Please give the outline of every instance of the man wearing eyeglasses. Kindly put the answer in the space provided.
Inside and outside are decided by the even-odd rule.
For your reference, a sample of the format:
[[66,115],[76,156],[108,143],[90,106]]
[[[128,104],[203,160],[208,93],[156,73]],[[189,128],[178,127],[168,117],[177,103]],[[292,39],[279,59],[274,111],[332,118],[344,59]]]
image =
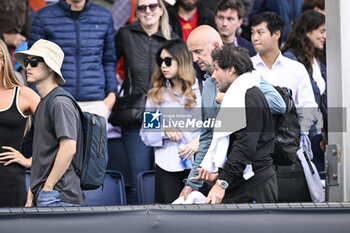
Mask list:
[[107,119],[109,111],[113,107],[116,97],[117,85],[115,75],[116,57],[115,52],[113,22],[111,14],[107,10],[100,6],[94,4],[87,0],[59,0],[57,3],[42,9],[37,12],[32,24],[29,36],[29,46],[39,39],[45,39],[53,42],[59,45],[65,53],[65,56],[62,67],[62,73],[67,82],[62,87],[73,95],[83,110],[103,116]]
[[64,84],[65,80],[61,73],[61,68],[64,57],[64,53],[58,45],[52,42],[40,39],[28,50],[15,53],[15,58],[23,68],[27,70],[27,78],[28,82],[35,84],[38,91],[41,97],[41,100],[35,111],[33,151],[30,182],[30,188],[27,196],[26,207],[35,206],[72,206],[82,204],[86,199],[80,187],[80,179],[76,173],[71,163],[74,163],[76,169],[81,169],[83,153],[83,134],[79,111],[71,99],[65,96],[58,96],[53,98],[54,93],[62,88],[57,84]]

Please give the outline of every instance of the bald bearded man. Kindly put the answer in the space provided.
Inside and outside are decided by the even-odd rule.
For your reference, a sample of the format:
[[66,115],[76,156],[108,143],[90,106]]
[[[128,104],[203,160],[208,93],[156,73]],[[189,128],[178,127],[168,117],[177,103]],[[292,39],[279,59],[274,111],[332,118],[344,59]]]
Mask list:
[[[187,40],[187,46],[193,57],[193,61],[196,62],[202,71],[207,72],[204,76],[205,80],[202,92],[202,120],[204,121],[212,118],[216,118],[218,112],[220,108],[220,104],[218,103],[223,97],[223,93],[218,92],[215,82],[211,77],[214,70],[213,62],[211,57],[211,53],[215,48],[219,48],[223,46],[223,43],[218,32],[213,28],[207,25],[202,25],[193,30],[190,34]],[[201,131],[199,143],[200,143],[196,154],[196,158],[184,187],[180,195],[187,199],[188,195],[194,190],[198,190],[203,186],[203,181],[199,180],[191,180],[191,178],[197,177],[199,174],[197,170],[205,155],[211,143],[213,134],[213,128],[208,127],[206,128],[203,127]]]

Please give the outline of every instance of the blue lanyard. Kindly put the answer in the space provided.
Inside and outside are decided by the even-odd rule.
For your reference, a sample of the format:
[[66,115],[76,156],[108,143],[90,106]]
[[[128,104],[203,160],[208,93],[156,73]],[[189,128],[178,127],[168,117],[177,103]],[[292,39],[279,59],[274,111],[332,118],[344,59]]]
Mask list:
[[306,149],[306,145],[304,136],[301,130],[300,131],[302,142],[303,149],[307,150]]
[[314,175],[315,173],[315,171],[312,166],[309,158],[306,151],[307,150],[305,141],[305,137],[301,130],[300,131],[302,141],[303,153],[305,158],[310,170],[311,174]]

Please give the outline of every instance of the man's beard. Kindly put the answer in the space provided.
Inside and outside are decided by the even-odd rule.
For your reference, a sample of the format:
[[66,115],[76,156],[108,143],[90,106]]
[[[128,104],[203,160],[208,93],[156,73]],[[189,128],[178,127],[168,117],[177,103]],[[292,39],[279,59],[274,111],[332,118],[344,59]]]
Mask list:
[[179,0],[181,1],[177,1],[179,2],[179,6],[180,6],[186,11],[191,11],[195,9],[197,7],[196,2],[192,3],[184,3],[183,0]]

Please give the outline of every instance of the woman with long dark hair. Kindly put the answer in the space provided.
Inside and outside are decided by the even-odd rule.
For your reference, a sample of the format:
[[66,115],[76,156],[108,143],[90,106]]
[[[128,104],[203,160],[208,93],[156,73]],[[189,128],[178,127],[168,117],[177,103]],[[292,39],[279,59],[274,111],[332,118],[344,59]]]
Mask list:
[[180,123],[180,121],[187,122],[189,120],[195,122],[196,119],[201,119],[201,97],[195,71],[193,67],[192,58],[184,41],[180,39],[175,39],[160,48],[156,55],[157,64],[157,68],[153,76],[154,87],[148,93],[147,97],[146,110],[152,110],[162,114],[162,127],[158,130],[149,130],[141,129],[141,136],[146,145],[154,147],[156,168],[155,169],[155,203],[172,203],[178,196],[184,186],[183,179],[187,178],[191,167],[191,163],[187,165],[185,163],[194,159],[192,157],[198,149],[199,142],[200,128],[177,124],[172,125],[170,122]]
[[[308,71],[314,94],[315,100],[318,104],[320,111],[327,113],[327,99],[326,95],[327,91],[326,74],[326,67],[325,46],[326,36],[325,15],[313,10],[308,10],[301,14],[294,25],[291,33],[288,37],[283,51],[285,56],[302,63]],[[318,120],[317,125],[311,128],[309,135],[311,139],[315,134],[320,133],[323,123],[322,118],[322,114],[318,114]]]

